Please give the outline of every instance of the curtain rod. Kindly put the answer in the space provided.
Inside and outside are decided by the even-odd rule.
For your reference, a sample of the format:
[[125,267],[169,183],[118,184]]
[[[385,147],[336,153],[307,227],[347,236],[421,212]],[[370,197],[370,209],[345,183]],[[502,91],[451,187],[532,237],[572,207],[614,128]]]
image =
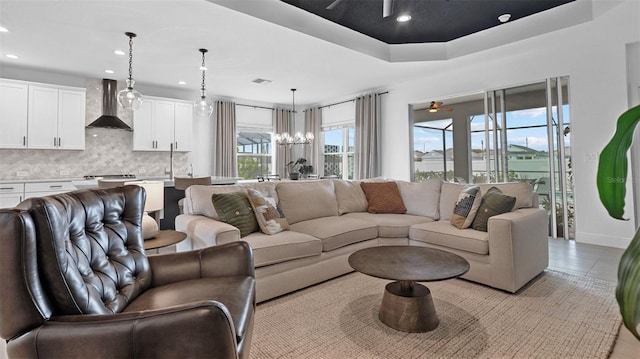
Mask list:
[[275,108],[266,107],[262,106],[251,105],[241,104],[236,103],[236,106],[250,107],[254,108],[258,108],[270,110],[275,110]]
[[[320,109],[327,107],[329,107],[345,103],[354,101],[357,99],[355,98],[353,99],[347,100],[340,102],[331,104],[318,107]],[[388,94],[388,91],[384,91],[386,92],[377,93],[377,95],[381,95]]]
[[[253,105],[249,105],[236,103],[236,106],[250,107],[254,108],[258,108],[270,110],[275,110],[275,108],[261,106]],[[327,107],[333,106],[349,102],[354,101],[357,99],[355,97],[354,99],[342,101],[342,102],[335,103],[318,107],[320,109]],[[381,95],[388,94],[388,91],[380,93],[376,95]]]

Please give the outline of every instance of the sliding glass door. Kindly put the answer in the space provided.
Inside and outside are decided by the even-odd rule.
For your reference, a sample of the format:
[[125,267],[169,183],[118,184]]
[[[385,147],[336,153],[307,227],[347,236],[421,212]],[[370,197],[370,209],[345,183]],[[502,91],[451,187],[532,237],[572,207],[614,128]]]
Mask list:
[[534,83],[441,100],[444,104],[437,112],[429,108],[429,103],[414,104],[411,123],[412,147],[412,177],[415,182],[435,177],[448,181],[479,183],[514,181],[527,181],[538,194],[540,206],[548,211],[550,225],[549,234],[554,237],[573,238],[575,231],[570,142],[569,77],[557,77]]
[[485,121],[484,139],[489,144],[485,151],[487,178],[499,181],[525,181],[530,183],[539,196],[540,205],[549,212],[550,235],[554,237],[572,238],[575,231],[573,220],[574,215],[570,147],[570,122],[568,96],[568,78],[551,78],[543,82],[486,92],[485,105],[487,111]]

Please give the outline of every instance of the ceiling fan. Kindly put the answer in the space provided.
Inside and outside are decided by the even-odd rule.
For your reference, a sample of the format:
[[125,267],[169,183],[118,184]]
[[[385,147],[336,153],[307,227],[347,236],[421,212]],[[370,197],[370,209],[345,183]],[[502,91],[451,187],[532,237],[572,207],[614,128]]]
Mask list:
[[[383,0],[383,18],[387,17],[392,15],[393,11],[393,0]],[[339,3],[343,1],[344,0],[335,0],[325,8],[328,10],[331,10],[336,7]]]
[[428,106],[428,111],[431,112],[445,111],[450,112],[454,110],[451,108],[442,107],[440,106],[444,103],[442,102],[431,101],[429,108]]

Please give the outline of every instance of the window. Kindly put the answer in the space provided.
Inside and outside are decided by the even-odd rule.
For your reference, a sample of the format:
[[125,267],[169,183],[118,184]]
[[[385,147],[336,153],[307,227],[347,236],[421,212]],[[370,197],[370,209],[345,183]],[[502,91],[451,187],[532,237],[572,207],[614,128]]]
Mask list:
[[413,125],[414,159],[414,178],[417,183],[423,181],[433,178],[439,178],[445,180],[453,179],[453,123],[452,119],[447,119],[443,120],[435,120],[416,123]]
[[355,127],[342,127],[344,128],[331,129],[323,131],[324,142],[324,176],[336,176],[343,179],[354,179],[354,169]]
[[237,137],[237,162],[238,176],[244,179],[255,179],[259,176],[264,176],[273,172],[273,150],[271,133],[258,131],[244,130],[239,130]]

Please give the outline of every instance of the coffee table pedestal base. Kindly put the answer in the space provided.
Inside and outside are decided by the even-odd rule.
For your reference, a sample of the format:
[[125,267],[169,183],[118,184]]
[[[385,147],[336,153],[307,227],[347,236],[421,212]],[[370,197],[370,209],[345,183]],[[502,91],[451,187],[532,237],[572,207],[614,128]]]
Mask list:
[[379,313],[379,319],[388,326],[397,330],[407,332],[425,332],[433,330],[438,326],[439,322],[435,309],[430,291],[427,287],[412,281],[397,281],[386,284],[385,291]]

